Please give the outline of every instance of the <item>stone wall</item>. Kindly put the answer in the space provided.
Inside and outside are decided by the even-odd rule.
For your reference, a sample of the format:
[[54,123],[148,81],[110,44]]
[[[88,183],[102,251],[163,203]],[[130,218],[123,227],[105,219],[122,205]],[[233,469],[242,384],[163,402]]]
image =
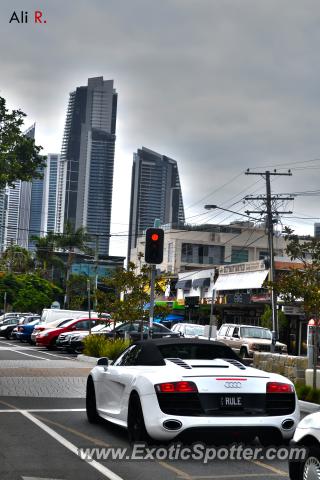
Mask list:
[[288,378],[294,383],[298,382],[305,385],[305,372],[308,366],[308,359],[307,357],[276,354],[261,352],[255,352],[253,360],[253,367],[269,372],[277,373],[283,375]]

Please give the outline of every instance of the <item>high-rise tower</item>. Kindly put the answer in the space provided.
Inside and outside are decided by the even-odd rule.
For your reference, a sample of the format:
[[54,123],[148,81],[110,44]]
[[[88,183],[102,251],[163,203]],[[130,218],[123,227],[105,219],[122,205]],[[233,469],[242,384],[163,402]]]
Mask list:
[[[30,222],[32,218],[31,204],[31,200],[34,187],[37,183],[36,179],[30,182],[18,180],[14,182],[14,186],[6,186],[3,194],[4,196],[4,201],[3,205],[5,210],[2,215],[3,221],[3,232],[1,249],[4,250],[11,245],[15,245],[16,244],[27,249],[29,244],[29,235],[36,234],[38,233],[35,231],[30,233]],[[35,139],[35,123],[23,134],[29,138]],[[41,179],[37,181],[41,183]]]
[[103,76],[88,79],[88,85],[80,87],[70,94],[69,105],[68,107],[59,168],[57,208],[56,231],[62,232],[66,223],[70,223],[74,229],[84,226],[93,239],[93,245],[95,236],[99,235],[99,253],[107,255],[109,251],[109,240],[111,217],[112,193],[117,105],[117,94],[113,86],[113,80],[103,80]]
[[177,162],[169,157],[159,154],[142,146],[133,157],[129,228],[128,253],[128,260],[129,262],[131,249],[136,247],[136,238],[147,228],[153,226],[155,219],[160,219],[162,224],[170,224],[175,225],[184,224],[185,220],[183,202],[178,169]]

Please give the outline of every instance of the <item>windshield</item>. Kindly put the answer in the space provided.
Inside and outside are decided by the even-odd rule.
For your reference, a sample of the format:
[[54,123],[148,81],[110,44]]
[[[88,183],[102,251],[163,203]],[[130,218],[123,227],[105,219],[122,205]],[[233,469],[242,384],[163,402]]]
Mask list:
[[176,344],[158,345],[158,348],[162,354],[163,358],[176,358],[194,360],[212,360],[217,358],[224,359],[238,359],[237,355],[228,346],[220,345],[196,344],[192,343],[184,344],[180,343]]
[[195,326],[187,326],[185,332],[186,335],[195,336],[204,336],[204,333],[205,327],[201,325],[197,325]]
[[28,323],[28,325],[37,325],[39,323],[39,319],[36,319]]
[[60,327],[72,322],[73,321],[75,320],[73,319],[67,318],[69,319],[65,319],[58,323],[57,326],[58,327]]
[[92,332],[96,332],[102,330],[108,326],[109,325],[108,321],[107,323],[100,323],[95,326],[91,329]]
[[265,339],[270,340],[272,339],[272,335],[270,330],[261,328],[253,327],[241,327],[241,337],[254,338]]

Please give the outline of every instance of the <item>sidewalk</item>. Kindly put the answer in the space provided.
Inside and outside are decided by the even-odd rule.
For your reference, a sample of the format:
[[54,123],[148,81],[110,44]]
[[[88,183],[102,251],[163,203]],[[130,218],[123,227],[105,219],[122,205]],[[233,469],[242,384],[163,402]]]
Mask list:
[[301,412],[308,414],[316,412],[316,411],[320,411],[320,406],[319,404],[315,404],[313,403],[300,400],[299,399],[299,404]]

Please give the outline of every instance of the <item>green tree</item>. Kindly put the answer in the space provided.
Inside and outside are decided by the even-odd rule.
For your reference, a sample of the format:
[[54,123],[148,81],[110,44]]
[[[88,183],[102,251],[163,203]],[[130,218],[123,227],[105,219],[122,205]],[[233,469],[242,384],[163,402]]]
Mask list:
[[19,276],[21,286],[13,302],[13,309],[20,311],[29,311],[41,313],[43,308],[50,307],[51,303],[61,295],[62,291],[57,286],[35,274],[27,274]]
[[70,296],[69,293],[69,280],[71,268],[73,262],[77,251],[84,252],[82,253],[92,254],[92,250],[87,244],[91,241],[91,237],[86,231],[84,227],[81,227],[76,230],[74,230],[71,224],[67,223],[64,229],[64,233],[56,234],[56,246],[66,253],[67,253],[67,259],[65,267],[65,307],[69,305]]
[[[123,321],[149,320],[149,311],[144,307],[150,301],[150,268],[146,265],[142,266],[140,273],[136,273],[136,268],[133,263],[129,263],[127,270],[119,269],[114,272],[110,278],[104,279],[103,283],[111,290],[108,292],[97,291],[97,307],[99,313],[104,312],[110,313],[114,322]],[[158,276],[155,286],[155,295],[162,295],[165,289],[163,279]],[[168,308],[161,306],[162,307],[155,306],[154,312],[154,316],[165,316],[168,312]]]
[[34,270],[34,261],[29,251],[23,248],[18,245],[11,245],[5,250],[2,256],[0,263],[1,269],[8,272],[17,273],[25,273]]
[[34,242],[36,249],[35,256],[36,254],[36,263],[41,275],[45,278],[49,279],[50,277],[52,278],[52,267],[63,269],[64,265],[63,261],[60,259],[56,253],[57,235],[52,232],[48,232],[48,234],[44,237],[32,236],[31,238]]
[[293,260],[299,260],[302,264],[301,268],[294,268],[289,272],[282,273],[274,284],[275,291],[280,294],[285,301],[293,304],[298,301],[303,303],[303,307],[308,316],[318,316],[320,311],[320,240],[316,238],[311,238],[303,241],[288,228],[286,228],[286,240],[288,241],[286,251],[287,255]]
[[21,131],[24,121],[25,113],[19,109],[10,111],[6,108],[6,100],[0,96],[0,190],[7,184],[12,186],[16,180],[30,181],[34,178],[42,178],[42,170],[46,165],[45,157],[38,155],[43,148],[40,146],[36,146],[34,140],[25,136]]
[[[311,238],[302,240],[290,229],[286,227],[286,240],[288,241],[286,251],[292,260],[299,260],[302,264],[301,269],[294,268],[289,272],[281,274],[273,286],[277,294],[282,296],[285,302],[293,304],[296,302],[302,302],[303,308],[309,318],[314,317],[319,319],[320,305],[320,240],[316,238]],[[318,327],[316,327],[316,333],[315,338],[316,342],[315,349],[315,356],[318,352]],[[314,367],[313,386],[316,387],[316,361],[314,361]]]
[[83,310],[87,309],[88,304],[88,300],[87,283],[88,277],[83,274],[71,274],[68,281],[68,289],[70,297],[69,305],[71,309],[79,310]]
[[4,297],[6,293],[6,310],[10,310],[13,303],[16,298],[19,291],[22,285],[21,280],[15,275],[11,273],[6,273],[2,272],[0,278],[0,303],[2,310],[4,307]]
[[[261,317],[260,322],[261,326],[269,329],[272,330],[272,310],[270,306],[266,304],[264,311],[264,312]],[[288,326],[288,320],[286,316],[283,312],[282,310],[278,310],[278,321],[280,336],[282,336]]]

